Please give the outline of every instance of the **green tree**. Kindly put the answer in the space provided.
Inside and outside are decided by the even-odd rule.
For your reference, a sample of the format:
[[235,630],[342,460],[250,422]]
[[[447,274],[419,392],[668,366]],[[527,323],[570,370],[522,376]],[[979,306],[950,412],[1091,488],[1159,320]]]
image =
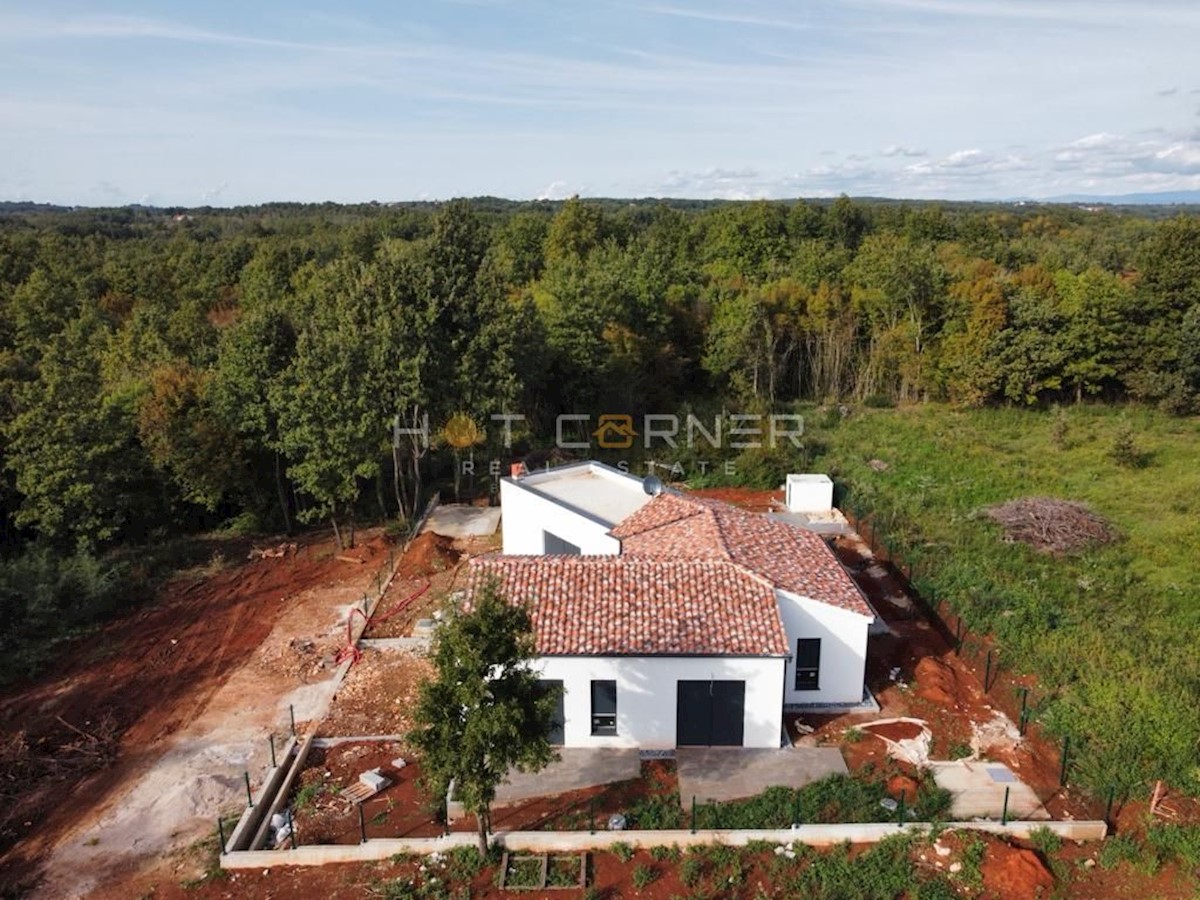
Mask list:
[[6,460],[22,498],[15,520],[18,525],[30,527],[49,540],[62,543],[72,542],[85,551],[121,535],[127,527],[144,535],[152,519],[146,496],[158,494],[135,436],[133,408],[105,393],[99,361],[109,336],[96,314],[86,311],[47,343],[36,380],[20,383],[15,389],[15,415],[5,430]]
[[419,754],[426,791],[436,799],[445,797],[453,781],[457,798],[476,816],[480,854],[486,856],[491,825],[491,808],[497,788],[511,768],[536,773],[557,756],[548,738],[559,697],[557,691],[540,682],[529,662],[536,653],[529,612],[522,606],[506,602],[495,579],[484,583],[472,596],[470,610],[453,614],[438,632],[433,646],[434,678],[422,684],[409,739]]

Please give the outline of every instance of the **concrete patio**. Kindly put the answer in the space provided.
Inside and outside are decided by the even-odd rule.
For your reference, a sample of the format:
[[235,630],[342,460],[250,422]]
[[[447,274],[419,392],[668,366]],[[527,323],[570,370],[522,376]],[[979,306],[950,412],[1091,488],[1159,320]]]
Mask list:
[[693,796],[699,801],[725,801],[754,796],[773,786],[797,788],[830,775],[849,773],[839,749],[833,748],[793,748],[771,749],[721,748],[678,748],[676,758],[681,801],[687,807]]
[[1005,764],[982,761],[959,760],[952,762],[930,762],[930,769],[937,785],[949,791],[952,796],[950,818],[962,821],[978,819],[1000,819],[1004,809],[1005,789],[1009,790],[1008,815],[1009,820],[1049,820],[1050,815],[1032,789],[1020,781]]
[[606,749],[560,748],[560,760],[533,774],[511,771],[505,782],[497,788],[496,805],[514,803],[538,797],[555,795],[600,785],[639,778],[642,771],[638,749]]

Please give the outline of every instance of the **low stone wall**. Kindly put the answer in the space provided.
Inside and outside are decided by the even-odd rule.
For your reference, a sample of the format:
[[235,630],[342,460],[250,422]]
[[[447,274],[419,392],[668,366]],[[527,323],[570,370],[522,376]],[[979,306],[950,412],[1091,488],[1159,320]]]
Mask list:
[[[848,824],[814,824],[779,830],[697,830],[562,832],[498,832],[493,837],[504,849],[537,852],[564,852],[605,849],[618,840],[638,848],[677,845],[681,847],[717,844],[743,846],[752,841],[765,841],[780,844],[801,843],[816,847],[829,847],[849,841],[855,843],[876,843],[891,835],[907,831],[927,831],[931,824],[852,823]],[[398,853],[428,854],[476,844],[476,834],[463,832],[436,838],[393,839],[372,839],[358,845],[312,845],[290,850],[233,852],[221,856],[221,867],[229,869],[260,869],[283,865],[312,866],[331,863],[381,860]],[[951,822],[941,826],[946,830],[972,830],[1027,839],[1032,831],[1045,828],[1066,840],[1078,842],[1102,840],[1107,836],[1107,825],[1102,821],[1065,821],[1033,822],[1021,821],[1002,825],[998,822]]]

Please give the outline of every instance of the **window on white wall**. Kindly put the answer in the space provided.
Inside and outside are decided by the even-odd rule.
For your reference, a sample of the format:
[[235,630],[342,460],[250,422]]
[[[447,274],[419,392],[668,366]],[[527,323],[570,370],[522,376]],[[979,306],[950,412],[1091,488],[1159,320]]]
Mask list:
[[560,537],[549,532],[543,532],[544,536],[544,553],[548,555],[581,555],[581,548],[578,546]]
[[821,642],[820,638],[802,638],[797,640],[795,686],[796,691],[819,690],[819,677]]
[[617,735],[617,720],[616,715],[617,709],[616,680],[592,680],[591,685],[591,709],[592,735]]

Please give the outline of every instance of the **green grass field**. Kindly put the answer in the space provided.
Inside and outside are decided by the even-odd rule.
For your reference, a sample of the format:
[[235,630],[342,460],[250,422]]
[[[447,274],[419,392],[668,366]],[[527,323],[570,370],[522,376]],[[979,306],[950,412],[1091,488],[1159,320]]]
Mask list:
[[[1193,792],[1200,791],[1200,469],[1200,420],[1175,418],[1149,409],[1084,406],[1066,408],[1066,432],[1055,437],[1055,412],[1010,409],[962,411],[943,406],[857,411],[840,423],[829,420],[812,432],[816,470],[829,470],[843,487],[842,507],[873,514],[889,544],[919,566],[918,586],[947,600],[974,630],[995,634],[1008,667],[1037,675],[1041,683],[1040,718],[1054,733],[1070,735],[1079,752],[1075,778],[1101,793],[1110,786],[1129,791],[1158,776]],[[1120,530],[1120,541],[1068,558],[1054,558],[1003,541],[999,527],[978,515],[981,507],[1030,494],[1085,501]],[[1114,438],[1124,423],[1132,426],[1143,461],[1136,467],[1121,466],[1110,456]],[[881,473],[867,464],[874,458],[889,464]]]

